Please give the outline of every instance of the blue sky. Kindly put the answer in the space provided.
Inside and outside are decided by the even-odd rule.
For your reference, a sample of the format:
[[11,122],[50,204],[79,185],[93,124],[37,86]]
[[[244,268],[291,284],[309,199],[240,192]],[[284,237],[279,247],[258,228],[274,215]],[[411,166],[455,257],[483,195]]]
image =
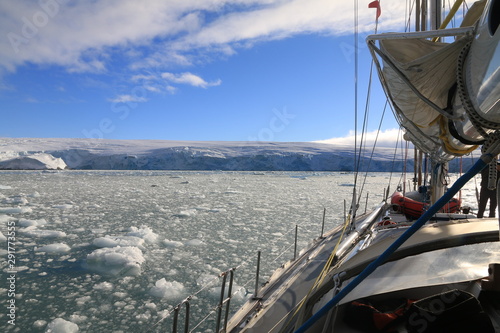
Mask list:
[[[99,0],[91,1],[49,0],[31,1],[0,1],[0,102],[1,108],[0,137],[38,137],[220,141],[316,141],[349,136],[354,127],[354,68],[353,5],[350,1],[313,0],[161,0],[144,2],[123,0]],[[364,112],[370,57],[363,38],[374,29],[375,9],[368,9],[368,1],[359,1],[359,117]],[[403,25],[405,2],[384,0],[379,31],[394,31]],[[375,73],[374,98],[370,110],[369,131],[376,130],[385,100]],[[382,128],[388,130],[398,127],[389,110]]]

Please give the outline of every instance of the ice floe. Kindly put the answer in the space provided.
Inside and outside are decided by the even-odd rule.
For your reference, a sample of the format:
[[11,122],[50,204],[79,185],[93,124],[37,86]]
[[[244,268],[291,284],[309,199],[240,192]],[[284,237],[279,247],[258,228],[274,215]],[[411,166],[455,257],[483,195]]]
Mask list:
[[67,236],[66,232],[55,230],[47,230],[37,229],[36,227],[30,226],[30,227],[19,229],[19,233],[29,237],[40,238],[63,238]]
[[185,292],[185,288],[183,284],[179,282],[175,281],[168,281],[164,278],[156,281],[154,286],[149,290],[149,294],[155,297],[170,300],[179,298],[183,296]]
[[177,241],[167,240],[163,240],[163,244],[167,247],[175,248],[184,246],[184,243]]
[[187,218],[196,215],[197,212],[196,209],[188,209],[190,210],[185,210],[178,212],[180,213],[174,214],[173,215],[174,217],[183,218]]
[[73,205],[69,204],[59,204],[57,205],[53,205],[52,208],[61,209],[69,209],[73,208]]
[[93,289],[98,290],[105,291],[109,291],[113,290],[114,286],[112,283],[108,282],[104,281],[106,282],[99,283],[93,286]]
[[88,318],[87,316],[74,314],[70,316],[69,317],[70,321],[77,324],[80,323],[84,323]]
[[39,247],[35,247],[35,252],[43,252],[51,254],[69,252],[71,249],[71,247],[64,243],[53,243],[55,244],[50,244]]
[[21,227],[38,227],[43,226],[47,224],[47,221],[44,219],[34,220],[22,219],[18,219],[20,220],[16,223]]
[[134,246],[144,250],[144,239],[134,236],[113,236],[105,235],[107,236],[96,238],[92,243],[94,246],[102,248],[110,248],[118,246]]
[[18,195],[17,196],[13,196],[2,199],[2,201],[0,201],[4,204],[15,205],[25,205],[29,203],[27,199],[25,197]]
[[0,223],[6,223],[10,221],[14,221],[18,219],[15,218],[7,215],[0,215]]
[[[232,291],[233,299],[243,301],[246,297],[248,293],[247,292],[246,288],[234,284],[232,287]],[[217,287],[211,288],[209,291],[213,298],[214,297],[219,297],[221,293],[222,289],[222,287],[218,286]],[[229,283],[226,283],[225,288],[226,293],[229,289]]]
[[127,236],[131,236],[140,238],[144,240],[145,242],[150,243],[154,243],[158,239],[158,235],[156,233],[155,234],[151,228],[143,226],[139,228],[132,226],[126,234]]
[[88,255],[86,261],[86,267],[90,270],[103,275],[122,276],[136,276],[141,274],[141,265],[144,263],[145,259],[141,250],[137,247],[125,246],[127,247],[118,247],[107,248],[103,248],[95,250]]
[[62,318],[56,318],[48,324],[45,332],[48,333],[75,333],[79,331],[79,329],[78,325],[72,322],[65,320]]
[[40,329],[46,326],[47,324],[48,323],[44,320],[37,320],[33,323],[33,327],[37,329]]
[[191,239],[193,240],[186,241],[185,244],[187,246],[200,246],[204,244],[205,243],[201,240],[197,239]]
[[32,213],[32,209],[28,207],[0,207],[0,214],[17,214]]

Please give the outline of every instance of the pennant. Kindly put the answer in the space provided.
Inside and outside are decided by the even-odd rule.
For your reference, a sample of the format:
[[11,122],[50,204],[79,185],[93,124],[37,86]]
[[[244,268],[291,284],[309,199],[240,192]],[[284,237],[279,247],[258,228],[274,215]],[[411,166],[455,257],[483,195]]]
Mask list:
[[381,9],[379,0],[372,1],[374,2],[369,3],[368,7],[371,8],[375,8],[377,9],[376,18],[377,20],[381,14]]

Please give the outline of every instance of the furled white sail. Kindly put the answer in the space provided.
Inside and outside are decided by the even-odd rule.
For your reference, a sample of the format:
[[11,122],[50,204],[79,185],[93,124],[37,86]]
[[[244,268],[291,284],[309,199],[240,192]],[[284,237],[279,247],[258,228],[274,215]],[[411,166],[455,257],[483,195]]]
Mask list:
[[[447,121],[436,108],[442,109],[444,114],[449,109],[450,91],[456,83],[457,63],[458,56],[468,41],[464,38],[460,38],[452,43],[444,43],[434,42],[424,39],[389,39],[380,41],[380,49],[386,56],[382,72],[389,97],[392,101],[402,126],[407,129],[409,138],[423,151],[443,161],[449,160],[461,152],[460,147],[456,147],[443,145],[443,139],[448,135],[447,127],[442,124]],[[469,152],[465,149],[463,153]]]
[[[380,41],[381,49],[398,69],[412,84],[420,93],[443,110],[448,106],[448,93],[456,81],[457,58],[467,41],[462,38],[450,44],[433,42],[425,39],[387,40]],[[390,96],[397,107],[403,114],[405,119],[424,129],[435,125],[440,114],[416,95],[391,66],[384,64],[383,70]]]

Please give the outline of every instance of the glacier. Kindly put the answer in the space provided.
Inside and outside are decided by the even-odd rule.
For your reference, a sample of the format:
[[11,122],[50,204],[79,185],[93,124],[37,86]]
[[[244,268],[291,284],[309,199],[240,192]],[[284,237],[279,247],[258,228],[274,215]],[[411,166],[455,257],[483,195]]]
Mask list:
[[[353,146],[310,142],[232,142],[145,140],[76,139],[54,138],[0,138],[0,169],[58,169],[99,170],[206,170],[241,171],[353,171],[355,151]],[[360,170],[374,172],[403,170],[404,161],[401,154],[395,154],[395,149],[390,147],[379,147],[372,150],[368,149],[360,154]],[[413,171],[412,160],[407,159],[406,171]],[[450,171],[457,171],[457,165],[450,164]],[[413,156],[412,149],[408,156]]]

